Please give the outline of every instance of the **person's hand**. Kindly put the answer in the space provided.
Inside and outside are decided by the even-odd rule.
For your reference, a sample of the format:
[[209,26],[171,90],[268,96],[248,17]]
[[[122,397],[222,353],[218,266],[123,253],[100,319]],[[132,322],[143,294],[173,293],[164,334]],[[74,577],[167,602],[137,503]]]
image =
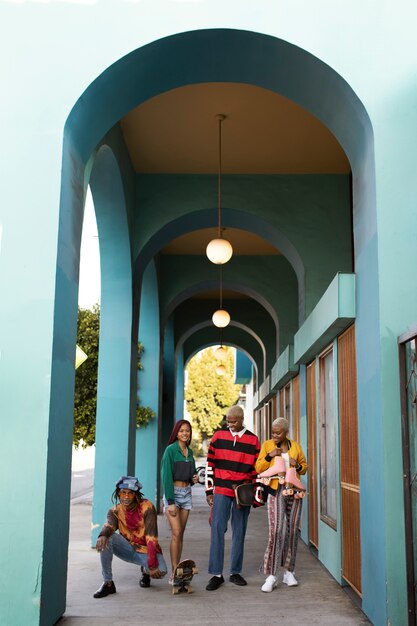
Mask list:
[[108,538],[104,536],[100,536],[97,541],[96,545],[96,549],[99,553],[100,552],[107,548],[108,540]]
[[211,507],[213,504],[214,499],[214,495],[212,494],[208,495],[206,497],[207,504]]
[[277,456],[281,456],[282,452],[280,448],[277,447],[272,450],[273,451],[268,452],[269,457],[273,458],[273,457]]
[[198,475],[196,474],[194,474],[192,478],[192,480],[193,484],[199,483],[198,482]]
[[161,572],[158,567],[155,569],[149,569],[149,576],[154,579],[160,579],[164,577],[165,576],[165,572]]
[[170,504],[168,507],[168,512],[170,516],[175,517],[177,514],[177,508],[175,504]]
[[290,456],[289,457],[289,462],[291,467],[296,467],[297,465],[297,463],[295,459]]

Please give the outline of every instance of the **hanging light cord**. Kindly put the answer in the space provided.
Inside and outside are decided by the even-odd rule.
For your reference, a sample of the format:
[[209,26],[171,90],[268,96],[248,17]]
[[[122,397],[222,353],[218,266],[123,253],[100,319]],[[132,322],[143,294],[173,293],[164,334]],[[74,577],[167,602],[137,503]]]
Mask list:
[[220,308],[221,311],[223,307],[222,305],[223,303],[222,284],[222,271],[223,267],[224,266],[220,265]]
[[222,114],[217,114],[218,124],[218,238],[222,238],[221,217],[221,213],[222,189],[221,185],[222,171],[222,123],[226,116]]

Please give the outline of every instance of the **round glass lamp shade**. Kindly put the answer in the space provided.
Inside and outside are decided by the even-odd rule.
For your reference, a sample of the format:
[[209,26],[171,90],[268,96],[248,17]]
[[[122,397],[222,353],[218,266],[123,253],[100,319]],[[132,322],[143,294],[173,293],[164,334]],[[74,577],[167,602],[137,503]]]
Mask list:
[[206,254],[209,260],[213,263],[219,265],[225,264],[229,261],[233,254],[233,250],[232,246],[229,241],[222,238],[217,238],[210,241],[206,249]]
[[220,309],[216,311],[215,311],[212,317],[213,324],[217,327],[222,328],[226,327],[230,322],[230,316],[229,314],[226,310]]
[[222,376],[226,374],[226,370],[225,366],[221,364],[216,369],[216,374],[220,376]]
[[227,356],[227,352],[225,348],[221,346],[217,348],[214,353],[215,357],[219,360],[222,361],[226,360]]

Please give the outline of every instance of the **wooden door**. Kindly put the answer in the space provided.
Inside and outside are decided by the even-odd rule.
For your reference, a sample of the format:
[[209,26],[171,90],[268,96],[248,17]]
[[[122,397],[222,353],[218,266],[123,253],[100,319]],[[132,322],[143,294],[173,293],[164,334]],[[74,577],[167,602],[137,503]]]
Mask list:
[[360,495],[359,472],[358,433],[356,367],[355,334],[354,325],[352,326],[338,338],[338,378],[339,400],[340,440],[340,471],[341,493],[342,529],[342,576],[357,593],[361,596],[361,550],[360,527]]
[[308,449],[307,453],[308,459],[308,483],[309,505],[309,541],[318,549],[319,545],[318,532],[318,507],[317,484],[317,425],[316,402],[316,365],[315,361],[307,367],[307,415],[308,437]]

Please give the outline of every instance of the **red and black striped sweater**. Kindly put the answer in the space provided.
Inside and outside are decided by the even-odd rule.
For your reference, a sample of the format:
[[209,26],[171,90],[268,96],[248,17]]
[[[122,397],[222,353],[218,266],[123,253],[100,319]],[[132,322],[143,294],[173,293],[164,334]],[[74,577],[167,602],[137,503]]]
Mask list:
[[259,454],[260,448],[259,438],[247,429],[240,437],[228,429],[221,429],[214,434],[209,447],[207,459],[206,478],[206,495],[210,495],[214,492],[218,494],[234,497],[234,490],[233,485],[255,480],[257,473],[255,469],[255,463]]

